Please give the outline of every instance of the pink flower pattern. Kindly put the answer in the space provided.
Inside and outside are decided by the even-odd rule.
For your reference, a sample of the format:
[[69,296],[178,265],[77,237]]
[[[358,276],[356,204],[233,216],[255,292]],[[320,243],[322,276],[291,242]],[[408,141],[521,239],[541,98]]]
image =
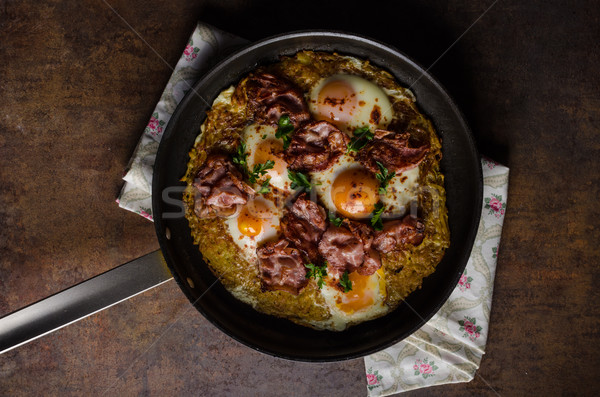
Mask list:
[[472,318],[465,315],[464,319],[458,322],[460,326],[459,331],[464,332],[463,337],[470,339],[468,340],[474,341],[480,337],[480,332],[482,331],[482,327],[476,324],[476,318]]
[[193,44],[193,40],[192,42],[191,38],[185,49],[184,50],[184,55],[186,60],[190,62],[196,58],[197,57],[200,50],[198,47],[194,47]]
[[493,197],[488,202],[488,206],[489,204],[490,208],[497,212],[501,210],[502,208],[502,204],[497,198]]
[[155,137],[159,135],[163,132],[163,128],[165,124],[164,120],[159,120],[158,116],[159,118],[158,112],[154,112],[147,126],[146,127],[144,132],[151,135]]
[[467,276],[467,271],[465,270],[463,274],[461,276],[458,283],[458,287],[461,292],[464,292],[471,287],[471,282],[473,281],[473,277]]
[[367,386],[369,390],[372,390],[377,387],[381,386],[380,381],[382,380],[383,376],[379,374],[377,370],[373,372],[372,367],[370,367],[367,372],[366,376],[367,380]]
[[413,367],[415,376],[422,376],[425,380],[429,377],[435,376],[435,372],[438,368],[433,361],[429,362],[429,360],[426,356],[424,359],[417,359]]
[[488,209],[490,215],[495,215],[498,219],[505,214],[506,203],[501,201],[503,200],[502,196],[492,193],[490,197],[485,198],[485,209]]
[[147,219],[152,221],[153,219],[153,217],[151,213],[151,209],[147,208],[141,208],[139,212],[139,214]]
[[491,169],[495,168],[498,164],[498,163],[486,157],[481,158],[483,159],[484,164],[488,166],[489,169]]

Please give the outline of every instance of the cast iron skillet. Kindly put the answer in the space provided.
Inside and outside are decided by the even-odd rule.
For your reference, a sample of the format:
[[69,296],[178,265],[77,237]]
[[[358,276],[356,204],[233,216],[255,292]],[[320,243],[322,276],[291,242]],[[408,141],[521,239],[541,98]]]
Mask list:
[[[480,217],[482,198],[482,178],[480,161],[471,132],[454,102],[436,80],[403,54],[385,44],[357,35],[327,31],[285,33],[244,47],[221,62],[202,78],[184,98],[174,113],[161,141],[155,164],[153,180],[153,210],[156,230],[163,254],[174,277],[188,298],[206,318],[228,335],[256,350],[283,358],[306,361],[331,361],[355,358],[381,350],[403,339],[421,327],[440,307],[447,299],[463,271],[472,248]],[[291,55],[304,49],[343,53],[366,59],[392,73],[402,85],[412,87],[419,107],[433,122],[443,142],[443,159],[441,165],[444,173],[451,238],[451,245],[435,272],[425,279],[421,289],[413,293],[393,312],[379,319],[357,325],[343,332],[319,331],[294,324],[289,321],[260,313],[231,296],[208,269],[197,246],[193,245],[187,220],[181,214],[180,203],[184,184],[179,180],[185,173],[189,152],[205,118],[205,112],[220,91],[237,82],[258,65],[275,62],[280,55]]]

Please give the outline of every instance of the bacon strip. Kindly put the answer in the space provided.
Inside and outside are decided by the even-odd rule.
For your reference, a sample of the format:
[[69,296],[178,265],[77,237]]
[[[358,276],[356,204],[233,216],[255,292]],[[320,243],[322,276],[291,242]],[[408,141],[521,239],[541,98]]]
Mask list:
[[410,137],[411,133],[397,133],[385,130],[377,129],[373,140],[364,148],[358,153],[358,160],[368,169],[374,173],[378,173],[379,169],[377,165],[377,161],[381,163],[391,172],[395,172],[398,174],[404,171],[415,167],[423,160],[430,148],[429,142],[416,147],[411,147]]
[[407,215],[401,220],[390,221],[383,224],[383,231],[377,232],[372,246],[382,253],[387,253],[401,248],[407,244],[418,245],[423,241],[425,226],[420,219],[411,215]]
[[379,253],[372,247],[373,235],[371,228],[366,225],[357,222],[349,221],[345,221],[339,228],[331,223],[327,230],[323,235],[319,247],[319,252],[328,262],[330,267],[334,269],[340,274],[346,271],[349,273],[356,271],[362,275],[370,275],[374,273],[381,267],[381,263]]
[[282,290],[297,295],[299,292],[308,282],[306,278],[306,269],[303,263],[300,251],[289,246],[289,242],[283,238],[275,242],[268,243],[257,249],[258,263],[259,271],[262,282],[263,288],[269,290]]
[[311,261],[317,261],[318,257],[318,243],[327,227],[326,215],[325,210],[316,203],[306,198],[306,194],[301,194],[296,200],[288,212],[281,221],[281,224],[285,237],[297,247],[304,252]]
[[276,126],[281,116],[287,114],[295,126],[297,127],[311,118],[301,90],[287,80],[269,73],[261,72],[250,76],[246,83],[246,91],[249,103],[249,107],[253,114],[256,121],[263,122]]
[[227,216],[233,214],[239,205],[245,204],[249,198],[254,196],[254,190],[242,180],[242,175],[235,167],[231,161],[224,154],[214,154],[209,156],[204,165],[198,172],[194,180],[193,185],[195,189],[195,194],[194,211],[199,218],[213,218],[219,216]]
[[346,220],[344,223],[354,235],[360,238],[363,243],[364,255],[364,260],[361,266],[357,270],[358,273],[362,275],[370,275],[376,272],[381,266],[381,262],[379,252],[376,251],[372,245],[374,237],[374,230],[369,226],[362,223]]
[[285,152],[286,160],[292,170],[307,171],[318,171],[326,169],[340,155],[346,151],[349,140],[348,136],[331,123],[324,121],[317,121],[306,124],[299,130],[293,134],[290,146]]

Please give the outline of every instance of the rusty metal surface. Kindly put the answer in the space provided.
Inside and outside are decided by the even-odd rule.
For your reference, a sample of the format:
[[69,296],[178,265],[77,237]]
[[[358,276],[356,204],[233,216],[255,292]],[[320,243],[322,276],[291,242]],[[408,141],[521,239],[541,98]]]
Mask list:
[[[462,106],[482,152],[512,167],[508,211],[501,243],[488,345],[478,377],[472,382],[411,392],[406,395],[556,395],[566,394],[589,395],[600,387],[598,286],[600,193],[599,94],[599,11],[596,2],[529,4],[510,0],[499,0],[431,69]],[[164,62],[102,0],[79,3],[4,0],[0,7],[0,316],[158,248],[151,223],[118,208],[114,201],[120,188],[122,172],[171,72]],[[0,356],[0,395],[143,394],[279,395],[282,389],[293,395],[365,395],[365,385],[362,359],[332,364],[293,363],[259,354],[224,336],[193,310],[175,283],[169,283]],[[330,27],[366,34],[396,46],[426,66],[431,65],[493,2],[382,2],[376,10],[346,3],[302,2],[294,6],[271,1],[234,1],[222,5],[218,2],[109,2],[113,8],[171,65],[175,63],[197,18],[251,39],[288,30]]]

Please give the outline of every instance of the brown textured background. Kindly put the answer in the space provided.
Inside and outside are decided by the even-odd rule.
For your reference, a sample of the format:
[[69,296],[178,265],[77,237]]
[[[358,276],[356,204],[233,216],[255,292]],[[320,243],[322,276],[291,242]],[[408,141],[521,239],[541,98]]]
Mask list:
[[[593,395],[600,387],[598,283],[600,259],[600,205],[599,65],[600,9],[595,1],[531,3],[513,0],[500,0],[431,69],[454,96],[468,119],[482,153],[511,166],[509,203],[499,256],[488,345],[477,379],[470,383],[444,386],[412,392],[405,395]],[[152,223],[118,208],[114,201],[120,189],[123,170],[171,72],[164,62],[101,0],[76,2],[1,0],[0,5],[0,316],[157,248]],[[191,308],[174,282],[169,283],[0,356],[0,395],[98,395],[285,395],[361,396],[366,393],[362,360],[325,364],[292,363],[256,353],[223,335]],[[173,2],[109,0],[110,5],[171,65],[175,64],[198,18],[250,39],[296,29],[333,28],[362,33],[390,43],[428,67],[491,5],[492,1],[436,1],[424,5],[417,1],[371,3],[307,1],[292,5],[274,1]]]

